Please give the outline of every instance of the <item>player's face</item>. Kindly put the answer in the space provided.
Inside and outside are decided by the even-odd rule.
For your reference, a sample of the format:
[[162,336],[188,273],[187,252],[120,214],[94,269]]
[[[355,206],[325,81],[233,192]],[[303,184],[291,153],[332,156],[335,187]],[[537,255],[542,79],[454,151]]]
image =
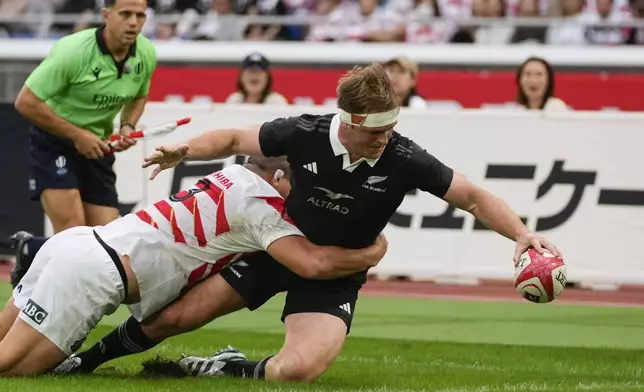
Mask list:
[[117,38],[122,45],[131,45],[136,42],[137,37],[146,21],[147,0],[118,0],[114,6],[102,10],[102,14],[106,27],[110,32],[112,36]]
[[521,88],[529,99],[539,99],[543,97],[547,88],[548,80],[547,69],[543,64],[537,61],[531,61],[525,65],[521,78]]
[[386,67],[386,71],[390,79],[395,92],[399,96],[403,96],[407,95],[415,83],[414,79],[410,73],[397,64],[392,64]]
[[372,127],[346,126],[346,132],[347,150],[351,153],[359,155],[366,158],[373,159],[379,158],[382,154],[391,137],[396,123],[392,125],[378,128]]

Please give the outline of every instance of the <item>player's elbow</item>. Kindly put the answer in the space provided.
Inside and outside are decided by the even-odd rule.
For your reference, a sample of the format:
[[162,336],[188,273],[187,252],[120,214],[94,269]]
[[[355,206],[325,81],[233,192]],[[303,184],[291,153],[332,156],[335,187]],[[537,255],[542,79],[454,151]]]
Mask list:
[[232,155],[262,155],[262,152],[259,146],[259,127],[252,127],[245,129],[230,129],[225,132],[228,132],[227,138],[229,141],[229,145]]

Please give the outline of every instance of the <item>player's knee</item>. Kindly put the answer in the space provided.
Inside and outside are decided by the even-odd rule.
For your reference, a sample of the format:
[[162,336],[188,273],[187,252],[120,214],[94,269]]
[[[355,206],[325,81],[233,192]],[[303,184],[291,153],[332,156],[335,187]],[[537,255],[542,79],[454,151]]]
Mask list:
[[58,189],[46,189],[41,195],[41,202],[47,215],[51,221],[55,232],[57,233],[73,227],[86,225],[85,214],[81,200],[80,195],[77,190],[67,189],[62,190]]
[[297,382],[310,382],[314,381],[324,373],[329,367],[332,361],[328,361],[314,356],[305,357],[297,352],[293,351],[285,354],[280,354],[274,357],[274,373],[278,381]]

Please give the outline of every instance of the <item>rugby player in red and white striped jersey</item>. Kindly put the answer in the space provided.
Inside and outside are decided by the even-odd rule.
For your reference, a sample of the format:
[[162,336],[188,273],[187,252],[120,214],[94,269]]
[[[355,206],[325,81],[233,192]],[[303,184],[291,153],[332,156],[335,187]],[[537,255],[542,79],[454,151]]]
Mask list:
[[330,279],[348,275],[375,265],[385,255],[386,241],[381,237],[374,245],[358,250],[319,246],[308,241],[286,214],[283,198],[290,192],[289,166],[284,158],[253,157],[244,166],[233,165],[203,178],[194,186],[103,226],[73,228],[57,234],[49,240],[37,255],[30,269],[14,291],[12,299],[0,316],[0,375],[23,375],[38,374],[52,369],[79,348],[86,337],[104,315],[114,312],[121,303],[128,304],[132,315],[139,321],[146,319],[176,299],[184,289],[220,271],[227,265],[247,253],[265,251],[294,272],[303,276]]

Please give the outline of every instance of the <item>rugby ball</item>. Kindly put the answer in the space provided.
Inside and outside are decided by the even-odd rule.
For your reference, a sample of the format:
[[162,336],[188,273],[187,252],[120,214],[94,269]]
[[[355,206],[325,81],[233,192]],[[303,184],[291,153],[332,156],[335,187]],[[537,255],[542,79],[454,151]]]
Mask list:
[[545,251],[541,254],[532,248],[522,254],[515,268],[514,279],[514,284],[517,291],[522,297],[529,301],[537,303],[547,303],[552,301],[564,291],[567,279],[567,269],[563,260]]

